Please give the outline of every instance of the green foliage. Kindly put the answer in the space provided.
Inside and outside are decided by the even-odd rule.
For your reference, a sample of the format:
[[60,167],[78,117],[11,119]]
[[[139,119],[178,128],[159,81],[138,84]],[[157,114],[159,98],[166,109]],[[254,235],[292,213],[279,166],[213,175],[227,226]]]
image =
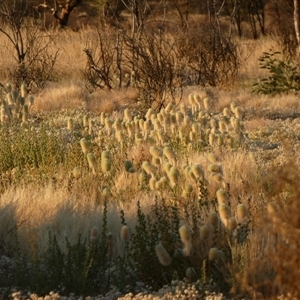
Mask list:
[[260,68],[268,70],[271,75],[261,80],[253,85],[253,92],[260,94],[273,95],[287,93],[298,93],[300,89],[300,73],[299,66],[294,64],[291,60],[286,60],[279,57],[282,54],[279,52],[264,52],[262,56],[259,59]]
[[0,126],[0,138],[5,142],[0,149],[0,169],[3,176],[9,178],[13,182],[27,181],[43,180],[43,177],[47,175],[54,176],[57,172],[62,164],[66,162],[66,157],[68,157],[68,149],[64,140],[63,136],[59,135],[51,127],[45,126],[38,128],[33,127],[29,129],[20,129],[20,125],[16,124],[11,126]]
[[77,295],[96,293],[100,291],[104,293],[108,291],[110,274],[109,270],[110,258],[108,251],[107,226],[106,221],[106,205],[104,205],[103,225],[101,232],[96,240],[92,241],[79,235],[77,241],[71,243],[66,236],[64,244],[58,239],[58,235],[49,231],[48,242],[48,246],[44,253],[36,253],[30,256],[25,256],[21,254],[18,240],[16,240],[16,257],[13,269],[14,269],[12,284],[17,286],[23,290],[29,290],[41,294],[45,294],[58,289],[65,294],[75,293]]
[[[182,280],[191,283],[197,281],[204,286],[214,283],[215,291],[229,293],[235,270],[244,270],[243,247],[248,239],[248,223],[232,230],[218,217],[217,200],[211,197],[211,188],[200,165],[197,173],[190,160],[190,156],[202,154],[215,148],[222,149],[231,145],[209,142],[209,135],[211,131],[210,115],[195,106],[195,100],[191,115],[189,107],[181,106],[181,114],[184,120],[175,120],[178,109],[164,110],[156,118],[161,120],[156,130],[162,135],[150,135],[154,127],[145,128],[144,121],[140,115],[136,115],[126,121],[107,114],[98,119],[81,111],[69,111],[57,113],[41,114],[42,122],[30,119],[23,128],[18,120],[5,122],[0,125],[0,138],[6,141],[0,149],[0,165],[3,189],[22,183],[34,182],[37,187],[48,183],[50,178],[56,177],[51,183],[65,191],[67,196],[77,199],[80,209],[84,207],[86,200],[97,209],[100,205],[104,205],[101,232],[96,239],[84,235],[84,229],[75,236],[63,236],[60,230],[49,229],[48,243],[43,249],[39,249],[37,236],[39,228],[30,235],[30,250],[16,251],[11,281],[3,281],[3,285],[11,287],[15,285],[26,291],[30,290],[42,295],[56,289],[62,294],[88,295],[101,293],[106,294],[113,286],[122,293],[136,291],[142,284],[156,290],[176,280]],[[108,232],[107,201],[118,209],[127,205],[132,200],[146,194],[149,199],[155,198],[154,204],[146,211],[138,201],[135,223],[130,230],[130,239],[120,242],[117,237]],[[150,172],[142,183],[138,186],[139,175],[142,171],[143,162],[151,160],[147,147],[156,144],[160,148],[159,161],[153,164],[153,176],[160,180],[164,178],[163,185],[149,188]],[[211,176],[216,175],[218,179],[213,184],[224,184],[229,199],[228,208],[233,216],[233,208],[230,202],[229,184],[225,184],[220,165],[216,165],[216,174],[209,170]],[[190,232],[190,252],[180,237],[179,229],[183,223]],[[215,136],[228,135],[235,132],[235,124],[230,124],[228,118],[228,130],[223,133],[215,131]],[[102,163],[103,152],[111,161],[111,167],[103,172]],[[162,246],[168,255],[165,264],[159,255],[157,245]],[[211,248],[220,251],[219,258],[213,261],[208,255]],[[173,183],[166,165],[167,161],[170,168],[176,169],[176,179]],[[137,172],[126,172],[124,161],[130,162]],[[208,221],[210,212],[214,212],[218,221],[212,225]],[[201,237],[200,228],[205,225],[210,230],[205,238]],[[92,171],[87,154],[92,154],[94,159]],[[190,186],[188,194],[183,193],[186,183]],[[124,211],[119,224],[126,224]],[[186,164],[184,168],[176,160],[182,159]],[[139,155],[131,155],[135,146]],[[214,119],[216,124],[220,117],[216,115]],[[166,149],[175,153],[167,155]],[[239,122],[241,131],[241,119],[233,119]],[[67,122],[72,118],[72,126]],[[107,119],[111,125],[107,126]],[[16,249],[20,248],[17,242]]]
[[[44,251],[39,252],[38,245],[32,245],[35,250],[31,255],[25,255],[21,253],[16,229],[16,244],[14,254],[14,262],[8,269],[7,277],[0,276],[0,285],[7,287],[15,286],[24,291],[30,291],[41,295],[57,290],[62,295],[68,295],[72,292],[76,295],[97,295],[107,293],[113,284],[121,293],[134,291],[137,287],[137,283],[148,286],[155,290],[159,289],[175,280],[183,280],[190,283],[197,281],[202,287],[214,286],[214,291],[228,294],[235,272],[241,273],[245,267],[245,254],[248,237],[241,241],[237,237],[242,227],[237,228],[237,232],[229,232],[221,223],[215,228],[211,243],[200,239],[198,227],[202,221],[198,218],[206,218],[210,205],[214,206],[213,200],[203,206],[195,205],[191,208],[185,207],[189,211],[186,216],[191,220],[186,223],[192,234],[193,252],[186,257],[183,252],[179,232],[181,214],[176,204],[172,206],[166,203],[164,199],[157,199],[154,205],[148,213],[143,212],[138,202],[137,209],[137,222],[128,240],[118,247],[110,243],[111,239],[107,226],[107,211],[106,202],[104,203],[102,227],[94,240],[89,237],[84,238],[79,234],[77,240],[71,242],[68,238],[48,230],[48,244]],[[155,251],[155,246],[161,242],[171,257],[172,261],[170,265],[165,266],[160,263]],[[208,259],[208,251],[211,246],[216,247],[222,251],[223,256],[214,261]],[[124,212],[121,212],[121,223],[126,225]],[[193,229],[193,222],[199,223]]]
[[[137,208],[137,224],[130,240],[128,250],[129,260],[133,261],[139,280],[140,280],[156,289],[160,288],[164,285],[171,281],[174,273],[180,273],[180,277],[182,278],[185,271],[184,264],[173,263],[170,267],[161,266],[155,252],[155,247],[160,241],[162,243],[170,255],[172,256],[175,251],[175,246],[178,241],[178,214],[173,212],[171,207],[166,206],[163,199],[159,200],[160,205],[157,200],[150,216],[143,213],[139,204]],[[170,235],[170,232],[175,233]]]

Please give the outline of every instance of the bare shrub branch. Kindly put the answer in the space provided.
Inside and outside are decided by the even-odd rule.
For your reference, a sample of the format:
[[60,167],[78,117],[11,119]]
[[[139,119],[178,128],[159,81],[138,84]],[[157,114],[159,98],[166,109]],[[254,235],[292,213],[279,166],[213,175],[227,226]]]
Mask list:
[[16,63],[16,64],[11,67],[8,73],[9,79],[18,89],[22,83],[26,83],[31,93],[34,93],[43,88],[48,80],[51,80],[55,63],[58,55],[58,50],[56,49],[50,53],[50,46],[51,48],[55,37],[42,31],[37,27],[33,18],[29,17],[29,9],[28,4],[24,1],[19,1],[17,6],[9,0],[5,0],[1,3],[0,12],[0,18],[1,24],[0,29],[0,33],[8,39],[14,50],[12,54]]

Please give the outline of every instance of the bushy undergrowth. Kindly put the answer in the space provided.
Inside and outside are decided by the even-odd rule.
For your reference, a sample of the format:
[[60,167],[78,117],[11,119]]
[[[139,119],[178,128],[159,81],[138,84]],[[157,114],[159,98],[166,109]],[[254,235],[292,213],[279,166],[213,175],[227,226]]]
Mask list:
[[[27,120],[21,122],[8,118],[0,124],[0,139],[6,141],[0,149],[1,193],[20,186],[46,186],[50,183],[56,189],[65,190],[67,204],[75,206],[64,217],[71,227],[75,219],[88,219],[92,209],[96,211],[103,210],[99,215],[100,222],[89,228],[82,228],[76,236],[71,236],[63,225],[58,225],[54,218],[45,214],[39,224],[26,225],[26,217],[21,223],[11,218],[7,230],[1,229],[1,261],[0,283],[4,294],[14,288],[41,294],[57,291],[61,294],[92,295],[106,294],[115,289],[120,293],[156,290],[177,280],[200,283],[204,287],[213,286],[215,291],[239,297],[266,292],[259,285],[255,291],[246,288],[251,281],[256,289],[255,277],[248,276],[248,271],[257,261],[261,248],[267,255],[268,231],[264,233],[258,220],[269,201],[264,185],[256,182],[266,175],[261,165],[250,179],[237,175],[237,169],[224,163],[224,157],[247,151],[252,144],[244,124],[244,113],[241,107],[233,102],[221,111],[214,111],[212,98],[195,93],[189,96],[189,105],[182,104],[177,107],[170,103],[158,113],[149,108],[145,115],[126,109],[121,112],[96,116],[81,110],[77,110],[45,115],[35,119],[33,114],[29,114]],[[111,230],[108,220],[108,208],[113,205],[119,212],[120,218],[112,222],[119,224],[120,231]],[[241,177],[242,190],[233,196],[231,178]],[[269,272],[263,280],[273,280],[276,275],[276,267],[268,258]],[[16,198],[12,202],[0,204],[3,211],[18,202]],[[262,234],[262,244],[254,243],[255,237]],[[135,209],[134,217],[127,212],[132,205]],[[7,110],[11,109],[10,104],[5,103]],[[278,288],[285,295],[287,290]],[[298,295],[295,288],[292,295]],[[150,201],[145,209],[145,201]],[[286,285],[286,277],[281,280]],[[24,239],[28,245],[24,246]]]
[[264,52],[259,60],[261,69],[265,69],[269,71],[270,75],[266,78],[261,79],[260,82],[253,84],[253,91],[257,93],[269,95],[283,94],[290,93],[298,93],[300,89],[300,74],[299,67],[296,63],[289,59],[280,58],[281,52]]
[[89,89],[106,89],[110,90],[130,87],[136,89],[139,95],[138,99],[143,109],[153,107],[158,111],[165,106],[168,99],[174,101],[182,98],[184,88],[191,85],[230,86],[235,79],[238,73],[240,63],[237,53],[237,45],[227,35],[223,35],[211,25],[192,25],[188,30],[177,30],[176,34],[162,31],[155,33],[143,31],[133,36],[126,31],[107,29],[97,28],[97,34],[92,35],[85,50],[87,62],[83,75]]

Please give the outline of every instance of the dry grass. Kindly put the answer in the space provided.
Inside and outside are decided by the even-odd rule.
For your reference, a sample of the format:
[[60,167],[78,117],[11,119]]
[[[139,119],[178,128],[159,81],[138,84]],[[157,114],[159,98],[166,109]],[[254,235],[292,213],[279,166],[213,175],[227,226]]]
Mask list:
[[[114,108],[118,109],[119,100],[124,100],[126,104],[135,102],[136,94],[134,91],[117,91],[112,93],[98,92],[89,95],[85,87],[82,73],[86,64],[86,57],[82,49],[88,46],[94,37],[94,33],[92,28],[87,27],[77,32],[69,30],[61,31],[54,31],[49,34],[55,36],[53,48],[53,52],[59,49],[59,53],[55,67],[55,77],[57,82],[53,83],[49,83],[45,90],[38,96],[37,109],[49,110],[53,109],[72,108],[75,106],[81,106],[82,102],[86,102],[89,110],[103,111],[111,112]],[[241,63],[238,81],[234,90],[221,92],[217,90],[212,92],[215,99],[212,104],[216,110],[226,106],[232,101],[242,104],[246,108],[248,107],[260,109],[265,106],[269,109],[280,110],[295,110],[299,108],[299,102],[296,97],[290,96],[285,97],[285,105],[282,107],[282,97],[277,97],[273,98],[269,97],[255,96],[250,95],[248,91],[253,83],[267,75],[266,71],[259,68],[258,59],[264,51],[276,50],[280,50],[280,46],[276,40],[271,37],[257,40],[251,40],[241,39],[237,41],[238,47],[238,51]],[[8,42],[6,38],[2,37],[1,41],[0,54],[4,59],[0,60],[0,80],[4,83],[7,76],[7,71],[14,62],[10,54],[14,51],[12,47]],[[197,92],[201,94],[203,88],[191,87],[187,87],[184,92],[183,101],[187,98],[188,94],[192,92]],[[65,98],[66,101],[61,102],[60,97]],[[57,91],[61,90],[62,95]]]
[[237,41],[238,47],[238,51],[241,63],[241,68],[239,74],[240,74],[239,78],[246,87],[252,84],[252,80],[256,80],[261,79],[266,75],[266,71],[262,69],[259,69],[259,63],[258,59],[262,54],[264,52],[270,52],[270,50],[276,51],[280,51],[280,46],[276,40],[275,40],[270,36],[265,38],[256,40],[252,40],[242,39]]
[[[11,188],[1,195],[0,201],[1,225],[2,223],[0,236],[4,239],[0,242],[5,244],[4,254],[8,255],[9,249],[12,249],[15,242],[14,230],[14,226],[19,226],[18,237],[22,253],[31,253],[38,246],[38,252],[42,253],[48,248],[48,232],[50,231],[57,236],[59,244],[64,248],[65,240],[66,236],[71,243],[76,242],[79,235],[88,236],[90,229],[96,227],[100,229],[102,225],[103,209],[101,205],[95,205],[95,202],[91,201],[92,195],[84,194],[86,192],[70,194],[66,187],[67,182],[62,182],[59,188],[50,183],[43,187],[38,187],[34,185],[30,185],[23,187]],[[108,208],[108,228],[112,232],[114,237],[118,238],[121,226],[119,215],[120,206],[112,204]],[[129,226],[134,226],[134,218],[135,208],[132,200],[131,209],[126,208],[126,213]]]
[[126,108],[130,108],[130,109],[135,107],[137,103],[137,92],[132,89],[122,89],[124,90],[102,91],[97,91],[89,95],[87,102],[87,110],[97,113],[103,112],[112,114],[115,110],[121,112]]
[[[271,298],[276,294],[291,292],[299,297],[299,289],[297,285],[299,278],[299,218],[295,211],[299,210],[299,200],[298,175],[300,163],[298,155],[300,148],[299,138],[300,134],[299,116],[300,106],[298,96],[292,95],[271,97],[254,95],[249,91],[252,83],[265,76],[265,72],[259,69],[258,59],[263,51],[277,50],[278,44],[271,37],[255,41],[239,40],[239,52],[242,62],[239,82],[235,88],[230,90],[196,87],[186,87],[182,102],[188,105],[188,96],[191,92],[209,96],[211,100],[211,114],[218,114],[233,101],[244,111],[244,121],[246,138],[245,147],[233,150],[216,149],[215,153],[220,159],[220,164],[223,168],[225,182],[229,184],[230,202],[234,209],[239,202],[246,205],[252,218],[254,231],[251,232],[247,252],[247,271],[237,276],[249,293],[254,295],[267,295]],[[79,234],[88,235],[89,230],[94,227],[101,228],[103,215],[101,203],[97,202],[99,197],[99,190],[94,186],[89,190],[85,190],[78,184],[70,193],[68,189],[69,175],[62,174],[59,185],[47,182],[42,186],[30,185],[11,187],[0,196],[0,242],[6,255],[16,241],[12,230],[15,225],[19,226],[18,236],[22,253],[29,253],[38,246],[42,253],[47,247],[47,235],[50,228],[57,235],[59,243],[63,244],[66,236],[71,242],[76,241]],[[99,91],[89,94],[85,88],[81,73],[85,65],[85,57],[83,51],[89,37],[91,29],[87,28],[77,33],[69,31],[57,33],[56,44],[61,50],[56,64],[57,82],[49,83],[45,90],[35,98],[34,113],[82,108],[84,112],[91,112],[93,116],[98,116],[102,112],[120,117],[125,108],[137,109],[137,91],[128,89],[119,91]],[[136,221],[136,205],[139,200],[144,213],[149,213],[159,192],[142,193],[138,189],[138,174],[130,175],[122,170],[114,179],[114,197],[118,201],[110,202],[108,212],[108,227],[118,244],[121,225],[119,211],[124,209],[129,227],[134,228]],[[140,166],[142,162],[151,158],[148,149],[150,145],[146,142],[136,143],[124,157],[133,161],[135,166]],[[205,172],[205,178],[209,178],[207,153],[199,153],[184,157],[179,157],[175,164],[182,169],[187,164],[200,164]],[[282,212],[276,222],[265,217],[267,203],[272,200],[277,202]],[[216,190],[220,188],[219,183],[209,182],[209,197],[214,199]],[[11,63],[10,59],[1,59],[0,70],[7,70]],[[9,47],[0,47],[0,57],[8,57]],[[0,81],[5,77],[5,71],[0,74]],[[275,242],[278,247],[276,252],[272,251]],[[292,279],[287,276],[287,272],[293,275]],[[272,286],[274,278],[277,288]],[[288,239],[285,230],[289,230]],[[7,45],[4,39],[2,45]],[[278,272],[276,277],[274,269]]]
[[274,180],[276,184],[273,187],[272,196],[266,199],[267,203],[272,203],[277,208],[274,210],[269,210],[266,214],[265,205],[259,205],[260,209],[256,211],[255,217],[257,228],[250,237],[251,249],[249,253],[249,258],[252,262],[247,271],[242,281],[246,288],[251,291],[252,290],[260,291],[260,297],[264,299],[278,299],[278,295],[287,295],[279,299],[298,299],[300,293],[298,284],[295,284],[299,279],[299,214],[297,213],[299,209],[299,186],[294,184],[299,181],[299,168],[295,166],[293,161],[289,161],[282,169],[273,168],[273,174],[269,174],[267,180]]
[[56,83],[47,86],[47,87],[44,91],[35,98],[35,102],[34,109],[36,111],[55,111],[63,109],[71,109],[78,108],[85,105],[88,100],[89,93],[86,91],[82,82],[78,81],[70,80],[72,81],[65,82],[63,85]]

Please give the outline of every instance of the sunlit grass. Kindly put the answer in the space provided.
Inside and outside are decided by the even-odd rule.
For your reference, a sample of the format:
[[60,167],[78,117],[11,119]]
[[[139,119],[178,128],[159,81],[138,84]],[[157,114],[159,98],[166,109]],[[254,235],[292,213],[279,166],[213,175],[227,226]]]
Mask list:
[[[156,289],[177,279],[193,282],[199,281],[205,287],[209,282],[220,292],[252,296],[278,296],[280,292],[287,295],[289,283],[287,277],[276,277],[275,269],[282,273],[285,265],[290,269],[293,262],[297,270],[298,221],[293,216],[299,191],[297,178],[300,162],[297,154],[300,150],[299,99],[294,95],[270,97],[251,94],[249,84],[265,75],[258,68],[258,56],[276,43],[271,39],[248,42],[240,41],[242,63],[241,80],[233,90],[223,90],[215,88],[187,87],[181,102],[150,115],[141,113],[136,90],[100,91],[89,94],[80,73],[86,64],[82,49],[86,42],[86,32],[75,33],[67,31],[58,33],[57,42],[63,44],[56,66],[58,80],[49,84],[41,94],[37,95],[28,120],[23,122],[8,120],[0,124],[1,185],[0,204],[0,255],[34,264],[51,253],[54,258],[60,258],[54,244],[49,242],[49,235],[55,236],[68,267],[80,265],[80,256],[76,258],[66,241],[75,246],[75,253],[105,253],[99,273],[88,266],[82,270],[88,274],[91,269],[108,285],[84,285],[77,290],[86,293],[107,292],[110,283],[123,292],[134,291],[134,281],[140,280]],[[281,255],[290,250],[283,266],[277,263],[284,257],[273,256],[272,247],[277,241],[271,233],[272,229],[279,237]],[[267,204],[273,200],[285,214],[267,217]],[[51,276],[47,277],[43,272],[53,272],[50,265],[40,274],[49,280],[49,290],[43,286],[42,293],[50,292],[55,281]],[[226,191],[227,207],[219,207],[216,191]],[[98,249],[89,241],[92,228],[102,239]],[[247,210],[246,222],[235,223],[239,218],[238,208],[242,203]],[[120,230],[126,223],[133,238],[125,241],[121,238]],[[1,284],[10,288],[16,285],[13,271],[12,280],[0,276]],[[190,94],[198,94],[201,101],[201,108],[191,105]],[[192,233],[187,239],[181,239],[179,229],[185,226]],[[21,264],[23,273],[29,276],[33,271],[25,264]],[[80,235],[87,240],[86,244],[77,241]],[[297,295],[297,287],[291,284],[293,295]],[[1,55],[7,55],[7,48],[0,48]],[[0,64],[4,69],[9,65],[4,59]],[[275,277],[276,289],[269,286]],[[286,240],[286,230],[290,230],[290,240]],[[111,278],[111,269],[116,271],[116,278]],[[17,281],[21,289],[31,289],[24,285]],[[86,291],[85,286],[91,286],[96,290]],[[229,117],[224,116],[224,109],[228,109]],[[293,247],[287,250],[286,244],[290,242]],[[217,218],[215,224],[211,219],[212,214]],[[293,281],[297,280],[297,273],[293,273]],[[283,223],[289,227],[282,232]],[[83,138],[87,147],[81,147]],[[210,107],[205,107],[205,97]],[[9,109],[6,102],[1,106]],[[59,264],[54,267],[63,270]],[[60,285],[57,290],[64,292]]]

